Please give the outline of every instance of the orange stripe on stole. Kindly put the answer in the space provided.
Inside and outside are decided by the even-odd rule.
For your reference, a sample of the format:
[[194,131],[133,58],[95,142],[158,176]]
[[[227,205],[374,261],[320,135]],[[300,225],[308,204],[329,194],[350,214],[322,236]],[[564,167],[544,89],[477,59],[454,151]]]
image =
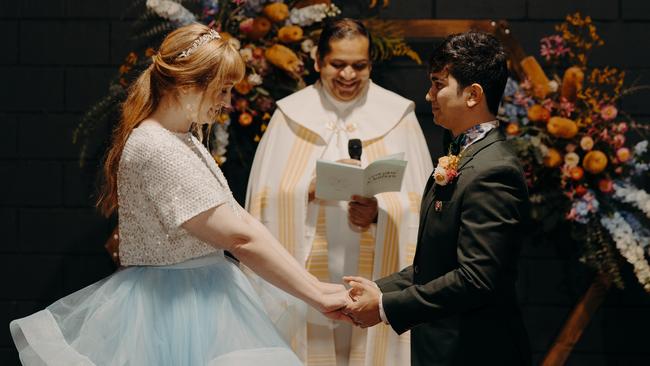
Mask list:
[[[410,212],[414,215],[419,215],[419,213],[421,202],[421,194],[413,192],[408,192],[409,202],[409,208]],[[412,264],[414,258],[417,242],[407,242],[405,262],[403,265],[406,266]]]
[[[399,227],[402,212],[398,192],[388,192],[380,195],[386,204],[387,216],[387,220],[384,237],[383,248],[380,259],[380,277],[386,276],[395,272],[399,269]],[[391,331],[390,327],[384,324],[380,324],[375,327],[373,340],[370,345],[372,354],[373,365],[387,365],[387,355],[389,335]],[[382,139],[377,139],[368,142],[364,149],[373,160],[388,155],[386,147]]]
[[[304,199],[301,197],[295,198],[295,189],[308,165],[315,142],[318,136],[305,128],[299,125],[295,140],[290,153],[288,163],[283,171],[278,194],[279,240],[292,255],[295,255],[296,238],[295,234],[295,199]],[[301,221],[305,218],[297,218]]]
[[251,200],[250,207],[250,215],[263,222],[264,222],[265,211],[268,204],[268,198],[270,190],[270,186],[264,186],[260,191],[254,194]]
[[[336,365],[336,355],[333,329],[326,325],[318,325],[307,322],[307,356],[306,365],[311,366],[327,366]],[[326,235],[326,224],[325,206],[320,206],[319,208],[314,239],[311,251],[306,263],[306,267],[308,271],[320,280],[330,282],[330,277],[328,267],[328,245]]]

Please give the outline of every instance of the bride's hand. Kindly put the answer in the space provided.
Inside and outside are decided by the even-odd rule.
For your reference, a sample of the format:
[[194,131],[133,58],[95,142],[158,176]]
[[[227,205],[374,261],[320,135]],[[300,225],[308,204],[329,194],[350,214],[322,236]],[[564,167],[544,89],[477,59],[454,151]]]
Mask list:
[[339,291],[332,293],[327,294],[323,293],[319,302],[319,306],[318,310],[322,313],[328,313],[339,310],[347,306],[352,300],[349,295],[347,290],[343,286],[343,289]]
[[318,287],[319,285],[319,290],[324,294],[331,294],[343,291],[346,291],[345,285],[332,283],[324,282],[320,282],[319,280]]

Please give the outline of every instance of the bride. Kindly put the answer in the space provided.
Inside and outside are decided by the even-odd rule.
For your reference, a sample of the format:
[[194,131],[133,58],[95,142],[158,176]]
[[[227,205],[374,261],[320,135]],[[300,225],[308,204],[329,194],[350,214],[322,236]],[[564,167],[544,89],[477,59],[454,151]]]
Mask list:
[[197,23],[174,30],[165,38],[151,64],[131,86],[104,167],[105,179],[98,205],[103,214],[119,213],[121,261],[126,268],[94,284],[61,299],[37,313],[11,322],[10,330],[24,365],[272,365],[300,365],[299,361],[278,333],[263,308],[263,304],[237,263],[224,257],[224,250],[230,251],[245,265],[267,281],[333,318],[344,319],[339,311],[350,300],[343,286],[319,282],[304,269],[263,226],[237,204],[222,173],[208,152],[190,131],[192,123],[215,119],[222,107],[230,105],[230,89],[244,76],[244,65],[237,51],[215,31]]

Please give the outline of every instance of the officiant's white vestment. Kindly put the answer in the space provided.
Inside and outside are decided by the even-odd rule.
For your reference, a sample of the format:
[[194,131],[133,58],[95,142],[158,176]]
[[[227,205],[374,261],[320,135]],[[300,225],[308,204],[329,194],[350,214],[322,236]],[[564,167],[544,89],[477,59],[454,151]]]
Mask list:
[[[246,202],[247,210],[267,227],[297,260],[320,280],[341,283],[343,275],[357,275],[373,279],[388,275],[412,263],[417,236],[421,195],[433,167],[423,134],[415,115],[413,102],[370,82],[359,97],[350,102],[342,102],[333,98],[319,82],[280,100],[257,150],[249,179]],[[315,200],[308,203],[308,186],[315,173],[316,161],[322,159],[333,161],[348,158],[348,139],[360,138],[363,146],[362,166],[386,155],[403,152],[408,163],[401,191],[377,194],[379,209],[377,222],[364,232],[348,223],[347,202]],[[365,330],[330,320],[312,310],[299,325],[298,330],[293,329],[288,340],[305,365],[410,365],[409,334],[399,336],[384,324]]]

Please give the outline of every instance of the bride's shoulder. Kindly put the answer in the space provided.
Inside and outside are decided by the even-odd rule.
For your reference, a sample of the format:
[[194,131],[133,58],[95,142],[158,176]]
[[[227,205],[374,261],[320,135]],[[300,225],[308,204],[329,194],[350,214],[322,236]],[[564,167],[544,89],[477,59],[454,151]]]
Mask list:
[[155,125],[147,124],[143,124],[134,129],[129,136],[124,147],[122,158],[127,161],[136,162],[149,160],[155,156],[163,157],[165,156],[170,157],[178,152],[179,139],[173,133]]

